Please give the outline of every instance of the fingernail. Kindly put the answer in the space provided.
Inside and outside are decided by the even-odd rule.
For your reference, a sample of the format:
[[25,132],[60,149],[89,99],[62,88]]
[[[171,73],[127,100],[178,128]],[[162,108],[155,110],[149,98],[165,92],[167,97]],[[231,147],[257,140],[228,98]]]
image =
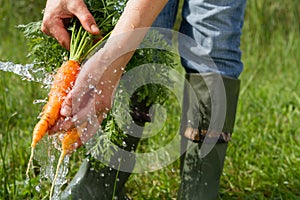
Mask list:
[[92,24],[91,27],[92,32],[94,33],[98,33],[99,31],[98,27],[96,26],[98,25]]
[[61,115],[65,116],[69,116],[71,113],[71,107],[67,106],[63,106],[65,107],[62,107],[60,112],[61,114]]

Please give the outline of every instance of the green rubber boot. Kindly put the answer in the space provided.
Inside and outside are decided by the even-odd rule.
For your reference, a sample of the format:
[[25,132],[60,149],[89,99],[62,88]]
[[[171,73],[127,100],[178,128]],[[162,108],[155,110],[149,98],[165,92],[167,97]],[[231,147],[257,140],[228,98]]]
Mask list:
[[[110,200],[115,198],[119,200],[128,199],[126,196],[125,184],[131,174],[130,172],[122,171],[118,171],[118,166],[116,165],[112,169],[113,163],[119,162],[121,158],[121,164],[127,165],[126,166],[127,171],[133,170],[135,162],[134,157],[130,157],[125,158],[117,151],[111,160],[110,166],[101,166],[101,162],[92,158],[88,158],[84,160],[75,176],[62,193],[59,199],[66,200]],[[134,150],[139,142],[139,138],[128,136],[126,139],[126,151]]]
[[215,200],[218,196],[220,177],[222,173],[227,147],[230,140],[234,125],[238,98],[240,81],[232,78],[223,76],[213,73],[204,73],[202,74],[196,73],[187,75],[188,84],[185,85],[185,93],[184,98],[182,123],[181,125],[182,141],[181,152],[182,150],[181,163],[181,184],[178,193],[178,199],[183,200]]
[[[146,122],[150,122],[149,111],[150,106],[145,106],[145,103],[137,101],[133,94],[131,108],[131,116],[134,121],[127,131],[134,133],[134,136],[128,135],[125,139],[126,147],[122,147],[115,153],[111,159],[111,161],[110,166],[103,167],[104,166],[99,167],[101,162],[94,159],[85,159],[77,173],[60,196],[60,199],[65,200],[107,200],[116,199],[120,200],[127,199],[125,188],[125,184],[131,174],[135,163],[135,158],[133,154],[125,154],[122,152],[134,152],[141,137],[145,123]],[[126,170],[118,170],[118,163],[121,163],[121,165],[126,166]],[[99,166],[95,165],[96,162]],[[113,169],[111,166],[115,166]]]

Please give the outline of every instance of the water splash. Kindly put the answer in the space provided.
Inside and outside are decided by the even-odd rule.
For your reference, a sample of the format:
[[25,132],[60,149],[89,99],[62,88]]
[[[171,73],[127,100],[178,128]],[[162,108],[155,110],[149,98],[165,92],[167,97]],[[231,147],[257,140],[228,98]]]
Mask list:
[[4,62],[0,61],[0,69],[1,71],[10,72],[14,73],[20,76],[21,76],[22,80],[32,81],[41,83],[45,85],[50,85],[53,79],[51,73],[47,72],[44,68],[37,68],[35,64],[33,63],[23,65],[21,64],[16,64],[12,62]]
[[[45,180],[48,180],[48,183],[52,183],[54,179],[57,164],[60,153],[59,149],[53,148],[55,147],[50,145],[58,142],[56,137],[46,137],[48,138],[44,138],[40,141],[40,145],[37,146],[36,153],[33,158],[38,162],[40,167],[39,182],[34,188],[38,191],[38,190],[42,191],[46,189],[48,189],[49,184],[45,184]],[[59,199],[59,197],[65,184],[67,183],[67,178],[66,178],[69,171],[69,160],[70,160],[69,156],[66,156],[59,170],[58,177],[55,182],[55,185],[52,197],[51,199],[55,200]],[[28,178],[28,184],[29,182],[29,176]]]
[[[63,163],[59,170],[59,174],[57,179],[54,184],[55,184],[53,195],[51,198],[51,199],[56,200],[56,199],[58,200],[61,192],[62,191],[62,187],[67,183],[67,179],[66,177],[68,173],[69,156],[66,156],[64,159]],[[53,182],[53,179],[52,180]]]

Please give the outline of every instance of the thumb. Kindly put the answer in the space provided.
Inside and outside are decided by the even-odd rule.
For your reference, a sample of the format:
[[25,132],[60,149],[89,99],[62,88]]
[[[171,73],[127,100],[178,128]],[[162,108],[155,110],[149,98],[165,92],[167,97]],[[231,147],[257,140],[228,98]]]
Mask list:
[[84,4],[76,7],[75,8],[74,13],[75,15],[79,20],[85,30],[94,35],[96,35],[100,33],[100,31],[93,16],[92,15],[89,11],[85,4],[83,3]]

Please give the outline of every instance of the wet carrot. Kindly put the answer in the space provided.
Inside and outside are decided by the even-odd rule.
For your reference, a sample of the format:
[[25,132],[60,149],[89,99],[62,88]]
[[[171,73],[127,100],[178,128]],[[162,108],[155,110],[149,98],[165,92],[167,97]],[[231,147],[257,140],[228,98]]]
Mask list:
[[64,99],[68,93],[71,89],[75,81],[77,75],[80,69],[80,63],[74,60],[69,60],[64,62],[58,70],[54,78],[50,91],[48,95],[48,101],[44,107],[39,121],[36,125],[33,131],[33,134],[31,146],[31,153],[26,173],[28,177],[30,167],[33,157],[35,148],[38,142],[44,137],[47,132],[55,123],[59,119],[61,106]]
[[76,128],[73,128],[65,133],[63,138],[61,142],[62,144],[62,150],[58,161],[56,170],[55,174],[50,191],[50,200],[51,200],[56,181],[58,177],[60,167],[64,159],[67,154],[71,154],[74,150],[81,146],[82,144],[80,137],[80,135]]

